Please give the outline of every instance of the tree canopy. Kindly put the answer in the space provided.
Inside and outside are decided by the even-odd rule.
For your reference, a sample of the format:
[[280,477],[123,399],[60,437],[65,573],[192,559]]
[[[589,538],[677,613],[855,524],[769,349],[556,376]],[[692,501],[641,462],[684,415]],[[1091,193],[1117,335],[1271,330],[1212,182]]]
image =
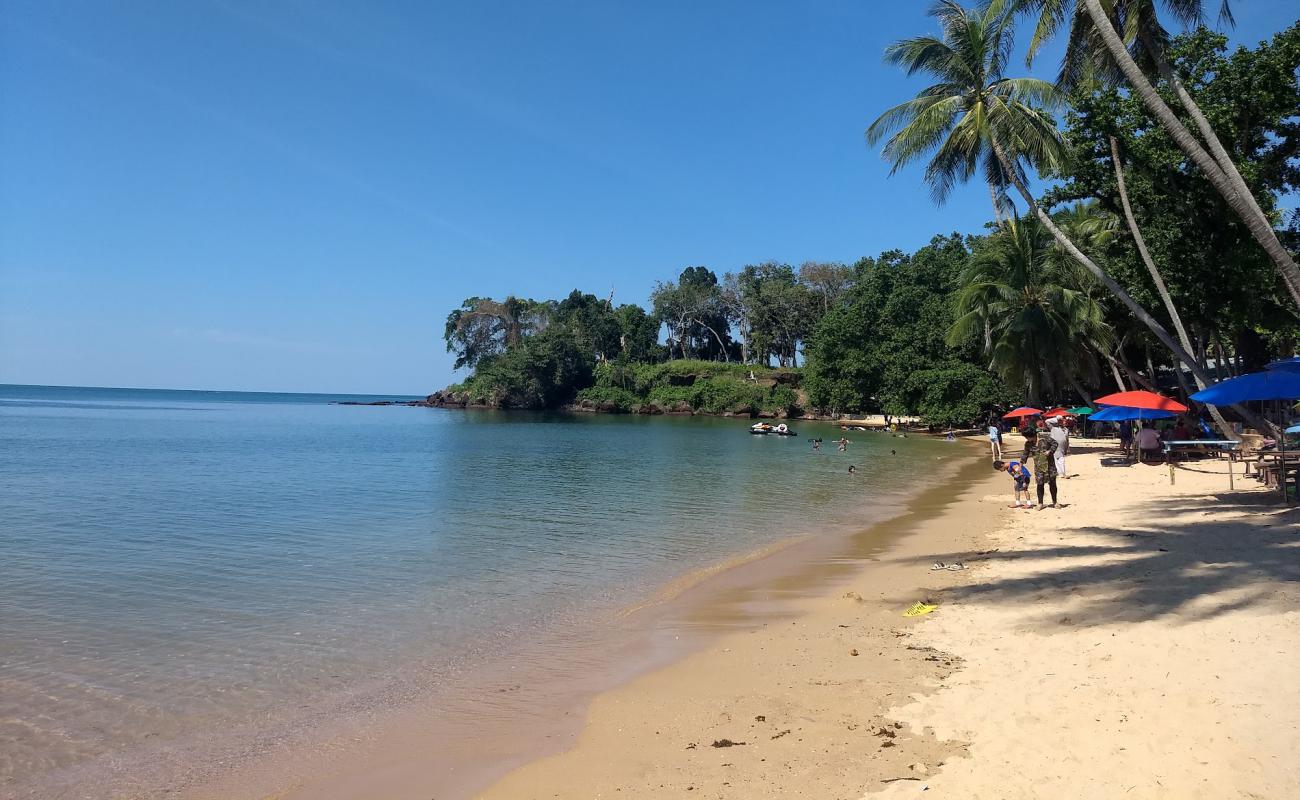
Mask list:
[[[977,174],[993,195],[992,221],[983,235],[940,234],[912,253],[891,249],[853,263],[764,261],[721,270],[693,264],[654,284],[646,308],[575,290],[557,300],[470,298],[448,315],[443,336],[458,368],[473,370],[459,390],[476,402],[507,407],[552,408],[576,401],[603,409],[751,414],[856,413],[918,414],[933,425],[966,424],[1021,402],[1079,403],[1097,394],[1139,386],[1175,391],[1260,366],[1271,357],[1293,355],[1300,325],[1286,272],[1238,200],[1223,191],[1228,171],[1238,174],[1278,240],[1300,247],[1300,211],[1285,217],[1278,198],[1300,188],[1300,22],[1257,47],[1228,50],[1224,37],[1200,27],[1176,35],[1159,28],[1147,0],[1114,2],[1112,25],[1135,21],[1125,34],[1156,92],[1181,109],[1220,165],[1208,173],[1173,126],[1154,120],[1152,100],[1131,87],[1131,74],[1098,63],[1114,54],[1091,14],[1092,2],[991,0],[974,10],[946,1],[934,6],[941,35],[906,38],[887,50],[886,60],[936,79],[923,93],[882,113],[867,133],[897,167],[922,158],[938,201]],[[1069,26],[1067,96],[1050,84],[1006,76],[1017,20],[1023,10],[1038,11],[1038,39]],[[1029,168],[1053,180],[1041,197],[1029,193]],[[1024,203],[1023,216],[1007,193],[1012,188]],[[1198,115],[1218,133],[1207,136]]]

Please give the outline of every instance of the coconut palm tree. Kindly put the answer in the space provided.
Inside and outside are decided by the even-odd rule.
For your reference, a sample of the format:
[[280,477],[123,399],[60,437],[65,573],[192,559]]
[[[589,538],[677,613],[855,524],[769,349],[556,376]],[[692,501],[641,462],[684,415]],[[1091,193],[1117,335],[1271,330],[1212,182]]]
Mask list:
[[969,180],[983,163],[990,185],[1000,180],[1011,186],[1069,257],[1085,268],[1145,325],[1188,368],[1206,378],[1203,368],[1155,319],[1076,245],[1038,204],[1029,189],[1024,164],[1041,169],[1060,169],[1063,155],[1059,134],[1050,112],[1064,102],[1063,96],[1053,85],[1037,79],[1005,77],[1004,71],[1011,51],[1013,19],[1019,0],[991,0],[979,9],[966,9],[951,0],[940,0],[929,12],[940,21],[943,37],[917,37],[897,42],[886,49],[885,61],[905,67],[909,74],[926,73],[938,80],[911,100],[885,111],[866,131],[870,145],[885,140],[883,153],[896,169],[934,152],[924,172],[935,199],[941,203],[956,184]]
[[[1067,47],[1058,82],[1067,88],[1091,77],[1116,82],[1121,76],[1177,145],[1194,162],[1237,215],[1271,259],[1296,303],[1300,306],[1300,268],[1281,243],[1271,223],[1202,112],[1172,68],[1164,52],[1168,36],[1156,15],[1155,0],[1018,0],[1021,10],[1038,13],[1038,20],[1029,50],[1030,61],[1044,41],[1068,24]],[[1204,147],[1164,101],[1147,75],[1156,72],[1172,89],[1204,141]],[[1172,16],[1183,24],[1200,24],[1205,16],[1201,0],[1164,0]],[[1222,2],[1220,18],[1232,21],[1228,2]]]
[[994,0],[984,12],[964,9],[951,0],[940,0],[930,11],[943,28],[943,37],[921,36],[898,41],[886,48],[885,62],[905,68],[909,75],[925,71],[941,81],[915,97],[886,111],[867,129],[866,139],[873,146],[888,137],[882,153],[892,164],[892,173],[932,152],[924,174],[937,204],[945,202],[953,187],[981,171],[990,191],[995,217],[999,220],[1010,211],[1006,192],[1011,180],[990,145],[995,125],[1010,129],[1019,125],[1041,132],[1022,143],[1032,161],[1053,162],[1061,156],[1058,137],[1042,134],[1053,127],[1049,111],[1060,106],[1064,98],[1049,82],[1028,78],[1008,78],[1003,74],[1013,47],[1012,17],[1008,0]]
[[1010,385],[1025,387],[1030,405],[1039,403],[1044,392],[1068,384],[1081,391],[1079,378],[1095,383],[1099,367],[1091,349],[1110,347],[1111,333],[1101,304],[1088,290],[1096,281],[1073,261],[1052,257],[1056,249],[1052,234],[1036,218],[1011,220],[975,253],[962,276],[955,322],[948,335],[949,344],[957,345],[982,332],[990,367]]

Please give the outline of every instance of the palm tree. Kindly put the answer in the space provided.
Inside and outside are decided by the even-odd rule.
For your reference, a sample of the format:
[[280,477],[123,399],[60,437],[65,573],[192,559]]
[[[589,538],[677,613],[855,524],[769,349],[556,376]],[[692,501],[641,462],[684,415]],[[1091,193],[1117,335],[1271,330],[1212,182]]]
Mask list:
[[1048,162],[1060,158],[1059,139],[1040,133],[1053,126],[1048,110],[1059,106],[1064,97],[1049,82],[1028,78],[1006,78],[1003,73],[1010,57],[1013,38],[1011,2],[994,0],[984,12],[968,11],[950,0],[941,0],[932,7],[929,14],[939,20],[944,37],[922,36],[898,41],[886,49],[885,62],[906,68],[909,75],[924,71],[941,80],[911,100],[885,111],[867,130],[866,139],[873,147],[893,131],[882,152],[893,165],[891,173],[933,151],[924,175],[937,204],[945,202],[953,187],[981,171],[988,186],[996,219],[1000,219],[1010,211],[1005,193],[1011,178],[990,145],[995,126],[1006,128],[1021,126],[1041,132],[1023,142],[1029,160]]
[[1137,317],[1189,369],[1207,379],[1199,363],[1155,319],[1076,245],[1038,204],[1028,189],[1023,163],[1041,169],[1059,169],[1064,156],[1061,141],[1050,111],[1064,103],[1064,96],[1049,82],[1026,78],[1008,78],[1003,74],[1011,51],[1013,15],[1019,8],[1018,0],[992,0],[979,9],[966,9],[951,0],[940,0],[929,12],[940,21],[943,37],[917,37],[900,41],[886,49],[885,61],[905,67],[909,74],[926,73],[939,80],[912,99],[886,111],[866,130],[867,141],[874,145],[890,134],[882,153],[898,168],[935,151],[924,173],[936,201],[943,202],[955,184],[967,181],[982,162],[991,185],[1000,180],[1015,188],[1029,209],[1073,260],[1084,267]]
[[1039,403],[1045,389],[1056,389],[1066,382],[1081,392],[1079,377],[1095,383],[1098,367],[1091,348],[1108,347],[1112,336],[1101,304],[1087,289],[1096,282],[1072,260],[1053,258],[1055,247],[1052,235],[1037,219],[1011,220],[974,255],[963,274],[957,302],[957,318],[947,337],[950,344],[958,345],[983,331],[985,352],[991,368],[1010,385],[1026,387],[1029,404]]
[[[1041,44],[1070,20],[1068,41],[1059,81],[1066,89],[1091,76],[1114,82],[1121,76],[1181,150],[1197,165],[1270,257],[1297,305],[1300,305],[1300,268],[1279,240],[1271,224],[1204,115],[1173,70],[1164,52],[1168,36],[1156,17],[1155,0],[1078,0],[1072,5],[1070,0],[1019,0],[1021,10],[1038,11],[1038,21],[1029,49],[1030,61]],[[1206,144],[1202,145],[1165,102],[1146,74],[1154,70],[1172,89]],[[1176,19],[1186,24],[1199,24],[1204,18],[1201,0],[1166,0],[1165,5]],[[1221,18],[1232,21],[1227,0],[1221,4]]]

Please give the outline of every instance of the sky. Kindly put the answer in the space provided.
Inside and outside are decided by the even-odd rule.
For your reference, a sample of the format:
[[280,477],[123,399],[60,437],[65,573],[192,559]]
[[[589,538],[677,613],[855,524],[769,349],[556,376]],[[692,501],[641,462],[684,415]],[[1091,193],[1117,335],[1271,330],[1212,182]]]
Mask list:
[[[893,248],[916,249],[938,233],[980,231],[989,215],[987,192],[976,184],[960,188],[943,208],[935,207],[916,168],[889,177],[889,166],[864,141],[863,130],[883,110],[912,96],[925,84],[881,63],[883,47],[895,39],[935,30],[921,0],[764,2],[338,2],[334,0],[6,1],[0,20],[0,383],[248,390],[426,394],[454,379],[441,334],[446,314],[468,296],[560,298],[574,288],[643,305],[656,280],[673,279],[686,266],[705,264],[719,274],[763,261],[852,261]],[[1237,0],[1234,41],[1253,45],[1298,17],[1292,0]],[[1055,51],[1035,71],[1050,78]]]

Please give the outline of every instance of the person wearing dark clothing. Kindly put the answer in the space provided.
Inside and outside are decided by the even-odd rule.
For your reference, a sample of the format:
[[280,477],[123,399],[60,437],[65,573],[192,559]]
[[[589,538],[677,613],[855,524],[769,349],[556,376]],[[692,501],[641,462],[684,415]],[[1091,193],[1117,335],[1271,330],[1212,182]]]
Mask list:
[[1059,444],[1050,436],[1039,436],[1036,429],[1030,428],[1024,432],[1025,444],[1022,456],[1022,462],[1033,465],[1037,488],[1038,506],[1040,511],[1044,506],[1044,497],[1045,489],[1050,489],[1053,508],[1057,507],[1058,498],[1056,462],[1055,457]]

